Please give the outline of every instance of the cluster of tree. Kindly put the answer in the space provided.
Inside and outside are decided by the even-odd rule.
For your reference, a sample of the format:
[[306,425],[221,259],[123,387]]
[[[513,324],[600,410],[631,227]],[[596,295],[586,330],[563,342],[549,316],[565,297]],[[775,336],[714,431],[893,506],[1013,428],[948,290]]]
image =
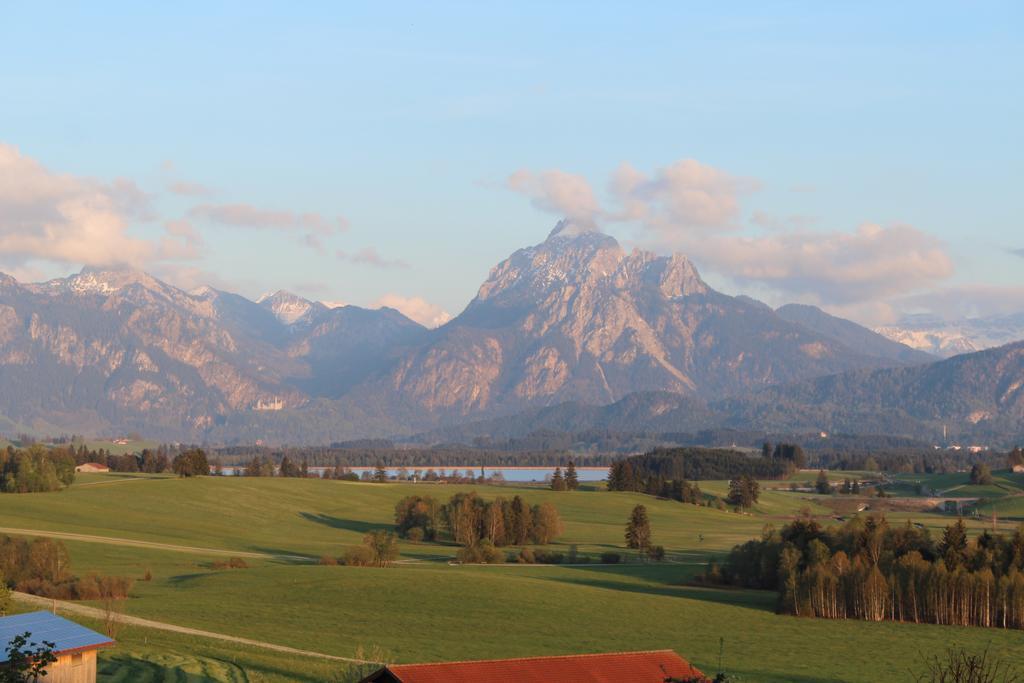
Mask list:
[[560,466],[557,466],[551,478],[551,489],[557,491],[573,491],[578,489],[579,485],[578,477],[574,463],[571,459],[568,463],[564,476]]
[[199,448],[195,448],[184,451],[176,456],[172,463],[172,471],[180,477],[209,476],[212,471],[205,452]]
[[364,537],[361,545],[349,547],[342,558],[342,563],[349,566],[389,567],[399,557],[397,539],[394,533],[383,530],[374,530],[367,533]]
[[127,597],[132,585],[132,580],[126,577],[88,575],[79,577],[72,574],[68,552],[63,543],[47,538],[26,539],[0,536],[0,583],[7,588],[50,598],[70,600],[92,600]]
[[990,466],[983,463],[978,463],[972,466],[969,480],[971,485],[991,485],[994,481]]
[[468,548],[485,540],[496,547],[533,543],[543,545],[550,543],[562,533],[563,527],[561,518],[555,506],[548,502],[531,506],[518,495],[509,500],[501,497],[487,502],[474,492],[460,492],[451,497],[447,504],[442,505],[429,496],[410,496],[403,499],[396,505],[395,520],[397,530],[400,535],[411,540],[436,540],[443,529],[456,542]]
[[[640,551],[644,556],[657,561],[662,561],[665,557],[665,550],[663,546],[652,544],[651,526],[645,505],[636,505],[633,509],[625,529],[625,540],[627,548]],[[618,563],[618,556],[610,562]]]
[[613,464],[609,471],[609,490],[658,491],[661,484],[651,485],[651,480],[656,481],[730,479],[737,476],[746,475],[759,479],[782,479],[790,475],[797,466],[792,458],[801,452],[794,446],[792,451],[781,451],[784,455],[766,458],[750,457],[734,450],[693,448],[657,449],[649,453],[631,457]]
[[926,447],[860,452],[812,451],[809,460],[810,465],[835,470],[928,474],[958,472],[972,467],[977,464],[984,464],[993,469],[1007,468],[1009,456],[1005,453],[991,451],[971,452],[967,449],[955,450],[937,449]]
[[947,527],[938,543],[932,539],[926,529],[908,522],[906,526],[891,527],[883,517],[855,518],[843,525],[823,528],[807,514],[777,531],[767,527],[762,538],[733,548],[723,566],[709,565],[707,580],[779,591],[779,612],[804,616],[907,621],[926,623],[1024,628],[1024,527],[1008,537],[986,532],[970,542],[962,519]]
[[762,458],[771,461],[791,464],[793,469],[804,469],[807,465],[807,458],[802,447],[796,444],[784,443],[777,444],[773,447],[771,443],[766,441],[762,445]]
[[726,498],[726,502],[730,505],[744,509],[748,509],[758,502],[760,491],[760,487],[757,481],[749,475],[744,474],[737,477],[732,478],[729,483],[729,492]]
[[861,492],[860,484],[859,480],[853,479],[845,478],[839,490],[840,493],[846,495],[859,495]]
[[45,449],[52,457],[60,459],[69,459],[77,465],[88,463],[97,463],[109,467],[111,471],[124,472],[138,472],[157,473],[170,471],[171,461],[176,454],[193,447],[178,445],[162,445],[154,449],[143,449],[139,452],[115,454],[104,448],[90,449],[82,437],[76,436],[18,442],[27,450],[32,446],[42,446],[49,444]]
[[697,484],[683,479],[666,479],[660,475],[647,477],[642,483],[636,477],[629,461],[621,461],[611,466],[607,483],[608,490],[617,491],[636,491],[663,498],[696,505],[711,504],[711,498],[706,498]]
[[10,448],[0,451],[0,490],[9,493],[24,493],[54,491],[59,490],[73,483],[75,475],[75,461],[65,452],[53,452],[41,445],[35,444],[23,449]]
[[[463,467],[470,463],[475,467],[496,467],[519,466],[553,467],[566,462],[570,454],[563,450],[543,450],[507,451],[475,448],[459,444],[427,447],[382,447],[378,445],[363,447],[293,447],[275,448],[255,446],[234,446],[215,449],[213,453],[226,464],[242,466],[256,456],[268,458],[278,465],[286,456],[294,462],[306,461],[310,467],[373,467],[379,464],[392,469],[403,468],[414,469]],[[588,454],[574,457],[577,465],[607,466],[617,457],[612,454]]]

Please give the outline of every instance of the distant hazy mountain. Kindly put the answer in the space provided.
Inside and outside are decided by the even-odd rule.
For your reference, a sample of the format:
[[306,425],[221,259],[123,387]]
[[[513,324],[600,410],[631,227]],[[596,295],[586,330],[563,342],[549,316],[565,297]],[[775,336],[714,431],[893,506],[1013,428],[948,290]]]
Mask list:
[[[80,274],[40,284],[23,284],[0,274],[0,402],[0,413],[23,424],[92,434],[131,429],[162,438],[196,439],[213,430],[231,414],[301,408],[317,398],[335,396],[382,367],[400,346],[418,341],[426,330],[390,308],[372,311],[351,307],[333,309],[307,302],[307,315],[285,322],[279,312],[236,295],[205,288],[189,294],[139,271],[84,269]],[[301,307],[296,296],[291,305]]]
[[[541,424],[596,419],[615,424],[646,422],[669,430],[726,417],[703,406],[772,386],[861,369],[874,369],[921,362],[922,356],[850,323],[811,309],[787,307],[777,312],[752,298],[727,296],[711,289],[684,255],[658,256],[638,249],[627,254],[613,238],[562,222],[542,244],[519,250],[494,268],[464,312],[441,328],[429,331],[392,309],[333,308],[280,291],[256,301],[207,287],[188,293],[135,270],[83,270],[80,274],[40,284],[22,284],[0,275],[0,416],[45,432],[72,431],[93,434],[134,430],[162,439],[312,443],[425,431],[432,428],[534,411],[529,419]],[[572,417],[585,409],[591,417]]]
[[793,323],[798,324],[868,355],[891,360],[899,363],[916,364],[930,362],[936,360],[935,356],[907,345],[898,341],[894,341],[883,335],[848,320],[831,315],[813,305],[789,304],[776,309],[776,313],[781,317]]
[[941,444],[944,427],[950,443],[999,445],[1007,447],[1024,443],[1024,342],[923,365],[843,373],[765,389],[747,395],[708,402],[667,393],[634,393],[613,404],[602,406],[568,403],[431,431],[417,437],[422,441],[471,443],[475,439],[499,440],[524,437],[539,432],[578,433],[592,430],[629,433],[694,432],[710,429],[731,429],[781,434],[836,433],[871,435],[885,434],[906,436],[926,443]]
[[606,405],[634,392],[662,391],[707,398],[745,392],[755,388],[857,368],[886,366],[906,362],[864,353],[802,325],[788,322],[762,303],[717,293],[701,280],[694,265],[681,254],[663,258],[639,249],[627,254],[612,237],[561,222],[543,244],[519,250],[494,268],[464,312],[428,337],[427,342],[402,359],[387,377],[358,393],[384,402],[393,392],[440,419],[449,421],[571,401]]
[[943,358],[999,346],[1024,339],[1024,312],[1012,315],[971,318],[950,321],[927,315],[907,316],[894,325],[881,327],[875,331],[890,339]]
[[988,350],[962,355],[925,365],[845,373],[767,389],[749,397],[725,400],[711,406],[720,420],[729,426],[755,424],[764,429],[777,430],[904,434],[940,442],[944,424],[950,437],[996,438],[1005,442],[1024,437],[1024,341]]

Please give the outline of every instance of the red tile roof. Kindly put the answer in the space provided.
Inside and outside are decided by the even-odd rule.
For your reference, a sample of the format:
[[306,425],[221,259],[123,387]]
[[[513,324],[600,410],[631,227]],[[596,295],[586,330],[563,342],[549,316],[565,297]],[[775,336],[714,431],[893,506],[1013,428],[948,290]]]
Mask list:
[[562,683],[664,683],[668,677],[684,680],[705,675],[671,650],[654,651],[525,658],[512,659],[399,665],[391,665],[366,678],[365,682],[397,680],[403,683],[472,683],[514,681],[518,683],[547,683],[551,681]]

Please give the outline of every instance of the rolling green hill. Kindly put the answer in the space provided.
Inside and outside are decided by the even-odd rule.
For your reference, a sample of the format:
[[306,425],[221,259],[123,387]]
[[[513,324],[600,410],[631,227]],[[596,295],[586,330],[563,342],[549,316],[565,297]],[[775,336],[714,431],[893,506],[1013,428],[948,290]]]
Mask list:
[[[372,484],[292,479],[203,478],[186,480],[153,476],[92,475],[59,494],[0,495],[0,524],[9,528],[35,529],[172,545],[143,547],[90,540],[65,539],[76,573],[96,572],[137,578],[125,608],[130,615],[337,655],[351,656],[357,648],[382,650],[395,661],[482,658],[671,647],[709,671],[717,666],[719,638],[725,638],[725,668],[746,681],[870,681],[886,679],[912,666],[918,653],[940,653],[950,641],[981,650],[989,643],[994,654],[1024,665],[1024,642],[1019,633],[997,630],[801,619],[774,614],[774,593],[702,588],[685,585],[709,557],[757,535],[766,522],[779,526],[805,506],[824,516],[813,495],[770,490],[750,515],[656,500],[639,494],[592,491],[560,493],[532,488]],[[654,541],[665,545],[672,561],[666,563],[568,566],[453,566],[444,561],[457,550],[451,545],[402,543],[402,563],[389,569],[324,566],[309,561],[327,553],[337,555],[369,529],[389,526],[397,500],[411,493],[429,493],[441,499],[472,488],[485,497],[522,495],[530,502],[554,501],[565,520],[565,533],[551,549],[567,552],[574,544],[584,554],[623,548],[623,527],[633,504],[644,503],[650,512]],[[278,667],[267,653],[215,642],[130,627],[119,638],[123,646],[102,655],[101,680],[193,680],[205,674],[215,680],[328,680],[342,671],[329,662],[286,658]],[[247,557],[248,569],[222,570],[211,565],[227,553],[268,553],[269,557]],[[700,482],[706,492],[723,492],[726,482]],[[929,525],[947,524],[950,518],[934,516]]]

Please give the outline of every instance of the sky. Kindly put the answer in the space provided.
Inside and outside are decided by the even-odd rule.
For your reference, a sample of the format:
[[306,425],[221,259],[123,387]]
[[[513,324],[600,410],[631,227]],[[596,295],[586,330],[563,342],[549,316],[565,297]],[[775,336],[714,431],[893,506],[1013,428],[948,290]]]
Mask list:
[[1024,5],[1018,2],[799,2],[217,3],[19,3],[0,1],[0,270],[27,282],[65,275],[84,267],[131,264],[188,289],[205,283],[254,298],[278,288],[328,302],[394,306],[427,325],[436,325],[463,309],[493,266],[518,248],[540,242],[562,216],[613,235],[626,247],[687,254],[713,287],[777,304],[807,302],[874,326],[907,314],[981,315],[1024,310],[1024,134]]

